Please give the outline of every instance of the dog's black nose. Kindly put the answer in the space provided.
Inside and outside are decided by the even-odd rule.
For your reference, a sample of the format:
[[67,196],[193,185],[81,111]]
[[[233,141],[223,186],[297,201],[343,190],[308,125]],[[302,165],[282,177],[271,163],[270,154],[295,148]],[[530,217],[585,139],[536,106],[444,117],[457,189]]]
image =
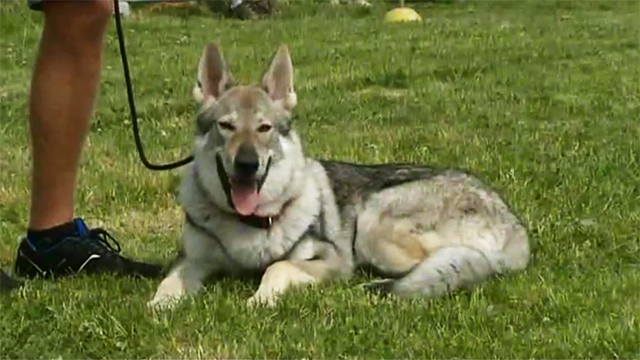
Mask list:
[[258,170],[259,166],[259,160],[257,152],[254,146],[250,144],[242,144],[239,148],[236,155],[234,162],[234,169],[237,177],[242,178],[246,178],[253,177]]

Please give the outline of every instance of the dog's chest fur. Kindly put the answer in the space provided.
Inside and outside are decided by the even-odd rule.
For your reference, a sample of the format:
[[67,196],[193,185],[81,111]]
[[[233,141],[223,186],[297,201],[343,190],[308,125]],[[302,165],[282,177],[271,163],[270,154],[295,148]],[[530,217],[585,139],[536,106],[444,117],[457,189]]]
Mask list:
[[[204,238],[207,246],[203,247],[199,246],[193,251],[206,252],[198,254],[186,254],[191,257],[204,257],[221,265],[229,272],[263,270],[273,263],[287,256],[298,244],[309,230],[318,227],[321,209],[320,192],[314,179],[307,179],[300,194],[285,205],[282,211],[269,228],[265,229],[254,227],[239,221],[235,215],[224,212],[209,201],[206,194],[206,190],[199,187],[193,173],[189,172],[184,178],[183,190],[188,189],[187,196],[187,201],[183,201],[184,211],[189,214],[202,235],[195,242],[201,243]],[[189,252],[189,238],[185,238],[185,251]]]

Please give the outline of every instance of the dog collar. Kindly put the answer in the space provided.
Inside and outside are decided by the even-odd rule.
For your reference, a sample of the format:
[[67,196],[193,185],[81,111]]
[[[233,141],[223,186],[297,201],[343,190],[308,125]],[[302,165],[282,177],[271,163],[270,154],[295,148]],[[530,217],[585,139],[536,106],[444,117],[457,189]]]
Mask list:
[[244,216],[236,214],[236,218],[242,223],[248,226],[265,230],[270,228],[277,219],[279,217],[263,217],[254,215]]
[[275,222],[279,220],[281,213],[293,202],[292,198],[283,204],[280,210],[280,214],[274,216],[270,216],[264,217],[255,215],[243,216],[239,214],[235,213],[236,218],[241,222],[246,225],[256,228],[265,229],[269,229]]

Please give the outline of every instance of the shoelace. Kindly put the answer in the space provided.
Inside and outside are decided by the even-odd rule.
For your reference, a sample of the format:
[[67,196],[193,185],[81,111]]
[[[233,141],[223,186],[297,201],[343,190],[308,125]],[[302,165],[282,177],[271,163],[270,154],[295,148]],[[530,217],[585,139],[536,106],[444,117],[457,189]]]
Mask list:
[[103,245],[99,247],[104,251],[107,247],[111,252],[120,253],[121,251],[121,247],[118,241],[111,235],[105,230],[101,228],[90,229],[87,235],[87,238],[93,240],[97,240],[96,245]]

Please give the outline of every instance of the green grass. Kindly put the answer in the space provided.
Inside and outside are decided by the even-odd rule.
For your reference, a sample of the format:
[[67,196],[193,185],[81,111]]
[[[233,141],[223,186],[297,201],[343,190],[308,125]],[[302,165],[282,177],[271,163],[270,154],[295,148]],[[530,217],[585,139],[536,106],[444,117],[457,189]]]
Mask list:
[[[258,286],[255,282],[225,279],[172,312],[158,315],[146,310],[145,303],[153,295],[158,281],[83,276],[57,281],[29,280],[24,288],[0,299],[1,358],[479,358],[640,358],[640,257],[638,231],[640,224],[639,32],[638,1],[475,1],[416,4],[425,22],[393,26],[379,22],[388,7],[377,5],[369,13],[343,7],[335,9],[317,2],[295,2],[274,19],[246,23],[215,17],[199,9],[154,11],[139,6],[124,23],[145,146],[153,162],[167,162],[188,154],[196,105],[190,96],[198,57],[206,42],[219,40],[238,80],[256,82],[279,43],[288,43],[294,60],[299,103],[295,120],[312,156],[364,162],[409,161],[464,168],[478,174],[507,198],[531,232],[533,259],[525,272],[487,282],[474,293],[459,293],[437,300],[384,300],[366,295],[356,287],[358,279],[297,290],[287,295],[276,309],[247,309],[244,302]],[[124,255],[151,261],[170,262],[176,249],[182,217],[175,198],[180,172],[151,173],[140,164],[134,147],[114,26],[108,35],[101,91],[82,163],[77,209],[94,226],[104,224],[122,242]],[[0,266],[12,267],[18,238],[27,230],[29,195],[28,86],[42,23],[41,14],[27,11],[22,0],[1,5],[0,102]]]

